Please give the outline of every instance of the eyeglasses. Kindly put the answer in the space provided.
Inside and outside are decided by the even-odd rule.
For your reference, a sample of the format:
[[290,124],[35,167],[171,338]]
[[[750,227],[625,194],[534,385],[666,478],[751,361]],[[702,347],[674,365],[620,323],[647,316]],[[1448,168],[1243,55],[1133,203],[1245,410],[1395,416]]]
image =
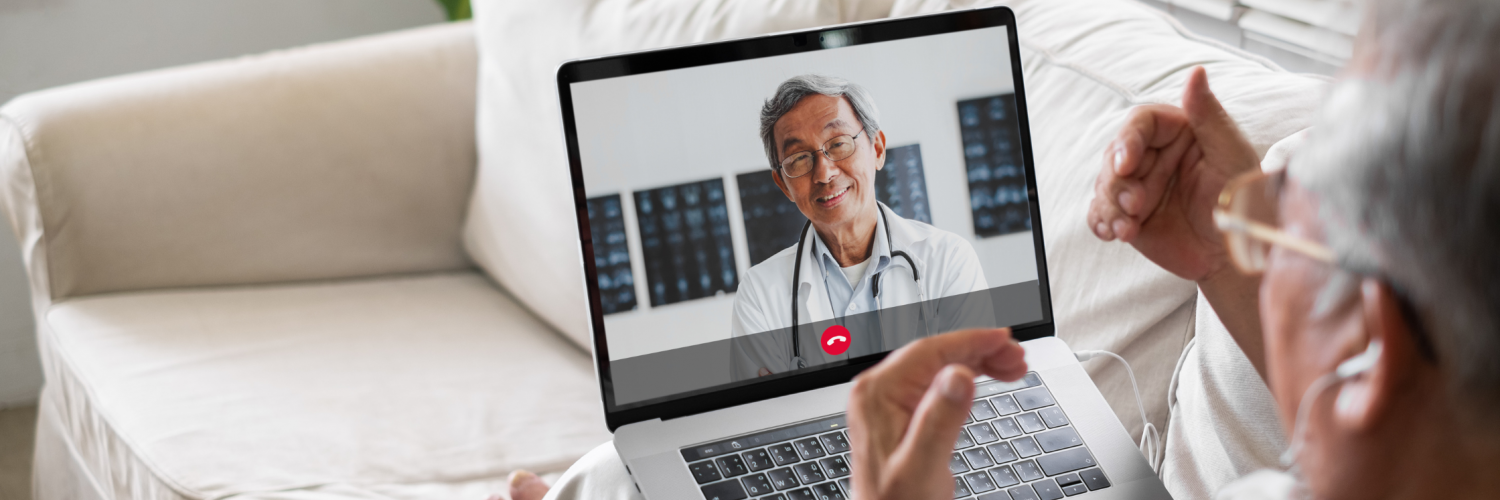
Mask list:
[[1224,233],[1227,249],[1232,262],[1241,272],[1251,275],[1263,273],[1266,269],[1270,252],[1276,245],[1328,264],[1338,265],[1334,252],[1324,244],[1288,233],[1279,228],[1279,201],[1282,187],[1285,183],[1285,170],[1273,173],[1251,172],[1232,179],[1220,194],[1213,216],[1217,227]]
[[816,154],[821,153],[831,161],[835,162],[843,160],[853,155],[856,150],[856,139],[865,132],[862,130],[852,136],[848,135],[842,135],[835,137],[824,143],[822,149],[802,151],[780,160],[780,169],[784,178],[796,178],[808,174],[816,164]]
[[1268,265],[1271,249],[1278,246],[1324,263],[1362,275],[1373,276],[1389,284],[1396,295],[1403,315],[1412,328],[1412,333],[1420,353],[1430,361],[1437,362],[1436,350],[1407,291],[1377,271],[1363,271],[1351,269],[1339,260],[1331,249],[1322,243],[1288,233],[1280,228],[1280,196],[1286,181],[1285,169],[1272,173],[1253,171],[1232,179],[1221,192],[1213,216],[1216,226],[1224,233],[1227,251],[1233,264],[1244,274],[1257,275],[1264,273]]

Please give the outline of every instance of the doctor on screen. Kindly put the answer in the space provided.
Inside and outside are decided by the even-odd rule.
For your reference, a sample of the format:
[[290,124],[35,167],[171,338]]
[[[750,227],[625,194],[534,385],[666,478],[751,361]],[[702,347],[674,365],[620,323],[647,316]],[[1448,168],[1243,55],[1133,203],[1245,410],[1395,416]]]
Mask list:
[[[965,238],[921,222],[904,219],[876,200],[875,178],[886,159],[886,139],[878,124],[878,111],[868,92],[857,84],[830,76],[804,75],[785,80],[765,103],[760,113],[760,131],[775,183],[808,220],[797,243],[749,269],[736,292],[732,324],[732,373],[739,380],[893,349],[919,337],[947,330],[931,331],[937,299],[988,289],[976,252]],[[845,318],[879,318],[880,329],[871,322],[850,322],[847,351],[833,356],[820,347],[821,337],[830,324],[841,324]],[[901,321],[895,328],[886,316],[888,310],[915,318],[921,315],[926,322]],[[856,315],[881,309],[880,315]]]

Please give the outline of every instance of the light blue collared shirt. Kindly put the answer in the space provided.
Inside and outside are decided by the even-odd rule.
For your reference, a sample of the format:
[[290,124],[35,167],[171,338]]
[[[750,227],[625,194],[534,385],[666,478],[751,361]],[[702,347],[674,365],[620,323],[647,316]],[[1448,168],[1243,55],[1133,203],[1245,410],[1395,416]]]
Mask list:
[[[884,217],[878,215],[870,259],[873,259],[865,269],[861,278],[855,283],[851,283],[820,237],[815,237],[815,247],[818,254],[818,262],[834,317],[841,319],[849,315],[874,311],[877,307],[876,298],[872,292],[872,276],[883,271],[889,266],[891,259],[891,251],[885,234]],[[885,209],[877,205],[878,210]]]

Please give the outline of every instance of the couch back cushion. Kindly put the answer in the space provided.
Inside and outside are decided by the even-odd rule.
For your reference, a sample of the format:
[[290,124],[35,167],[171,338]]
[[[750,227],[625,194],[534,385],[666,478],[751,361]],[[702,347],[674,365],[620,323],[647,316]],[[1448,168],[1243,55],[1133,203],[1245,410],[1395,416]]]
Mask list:
[[126,290],[324,279],[459,269],[471,266],[460,243],[460,231],[474,172],[473,94],[475,74],[472,27],[452,25],[71,85],[21,96],[0,110],[0,144],[15,144],[0,153],[7,194],[39,297],[53,299]]
[[781,0],[765,1],[707,0],[553,0],[542,2],[475,0],[474,7],[480,54],[478,130],[479,169],[464,238],[472,258],[496,281],[572,341],[586,349],[591,348],[590,325],[569,171],[556,90],[556,69],[563,61],[589,56],[747,36],[883,17],[889,11],[891,0],[862,2],[855,0]]

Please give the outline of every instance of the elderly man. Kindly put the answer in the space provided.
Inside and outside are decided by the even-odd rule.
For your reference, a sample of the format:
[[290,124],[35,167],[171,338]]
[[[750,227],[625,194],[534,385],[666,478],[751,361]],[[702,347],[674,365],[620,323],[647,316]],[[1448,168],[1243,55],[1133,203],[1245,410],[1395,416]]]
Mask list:
[[[731,336],[745,340],[735,342],[734,372],[743,379],[793,369],[897,348],[927,332],[944,332],[954,325],[924,325],[879,316],[894,307],[933,300],[988,289],[976,252],[965,238],[921,222],[904,219],[876,200],[875,176],[886,160],[886,138],[878,123],[878,111],[868,92],[857,84],[829,76],[803,75],[785,80],[765,103],[760,114],[760,133],[774,182],[808,220],[797,243],[749,269],[736,293]],[[799,332],[800,340],[785,334],[795,312],[799,325],[856,315],[887,327],[856,328],[847,351],[831,354],[818,347],[821,332]],[[944,319],[962,324],[993,326],[993,321],[976,318],[983,308],[973,307]],[[931,311],[928,319],[956,311]]]
[[[1193,70],[1181,106],[1143,106],[1133,112],[1107,155],[1087,222],[1099,237],[1124,241],[1178,276],[1193,279],[1272,390],[1291,443],[1284,460],[1292,472],[1259,471],[1218,490],[1218,498],[1500,498],[1500,426],[1500,266],[1493,243],[1500,224],[1500,3],[1486,0],[1377,0],[1348,73],[1331,93],[1319,124],[1284,172],[1260,173],[1256,154],[1210,91],[1204,71]],[[953,485],[945,464],[970,406],[977,373],[1010,380],[1025,371],[1019,347],[1005,331],[967,330],[914,342],[858,377],[849,408],[855,491],[860,499],[949,499]],[[562,481],[566,488],[589,486],[576,478]]]

